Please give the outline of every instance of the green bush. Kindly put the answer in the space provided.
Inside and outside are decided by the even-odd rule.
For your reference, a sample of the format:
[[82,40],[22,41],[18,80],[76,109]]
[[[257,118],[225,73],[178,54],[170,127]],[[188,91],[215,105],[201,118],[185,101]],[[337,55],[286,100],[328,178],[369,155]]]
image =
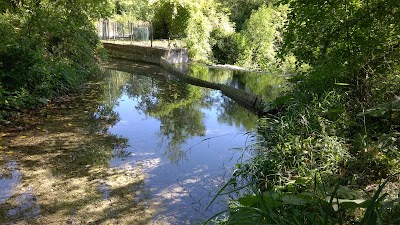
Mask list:
[[[80,11],[74,8],[78,3],[64,5],[65,2],[44,2],[37,4],[27,1],[14,8],[0,14],[0,43],[0,71],[1,101],[8,103],[0,105],[1,112],[29,107],[33,107],[45,103],[48,99],[75,89],[97,68],[95,56],[99,43],[94,27],[88,16],[89,10],[83,2]],[[8,116],[13,113],[6,113]]]
[[190,57],[196,60],[203,61],[209,61],[212,57],[211,46],[213,41],[211,35],[215,29],[226,33],[233,32],[233,28],[228,18],[224,12],[219,12],[220,5],[213,1],[195,1],[197,2],[185,1],[170,0],[166,1],[158,1],[155,6],[155,12],[153,22],[154,38],[182,38],[188,50]]
[[213,220],[217,224],[222,224],[226,225],[235,224],[289,224],[304,225],[308,224],[313,225],[329,225],[358,224],[362,225],[371,224],[397,224],[400,218],[396,213],[399,209],[398,205],[400,201],[399,197],[392,201],[387,201],[387,194],[383,194],[383,190],[387,184],[388,180],[379,185],[376,191],[365,198],[359,198],[358,192],[343,186],[337,185],[333,188],[326,187],[323,182],[315,180],[313,187],[309,187],[307,191],[296,193],[291,192],[269,191],[261,192],[257,191],[252,194],[247,194],[239,197],[237,201],[231,201],[229,212],[229,217],[221,218],[219,213],[205,223],[207,223]]
[[[399,222],[398,213],[398,176],[390,176],[399,172],[400,85],[399,66],[400,45],[399,41],[400,27],[397,22],[400,2],[392,0],[387,1],[379,0],[367,2],[352,0],[344,2],[335,1],[320,5],[317,1],[282,1],[290,4],[288,20],[285,26],[283,44],[280,56],[296,56],[298,69],[303,62],[311,66],[305,71],[299,71],[290,80],[292,89],[272,102],[266,113],[266,117],[260,120],[258,143],[255,144],[256,156],[247,163],[238,165],[232,186],[245,182],[249,184],[250,194],[237,196],[239,201],[233,201],[234,207],[230,207],[230,216],[227,220],[228,224],[395,224]],[[379,187],[373,195],[361,191],[372,187]],[[356,190],[355,196],[340,196],[347,191]],[[385,191],[396,193],[389,196]],[[356,197],[364,197],[357,202]],[[380,183],[382,179],[386,179],[385,183]],[[331,197],[329,202],[325,197]]]
[[252,12],[249,18],[243,25],[239,33],[224,33],[216,31],[212,33],[215,40],[212,47],[214,59],[219,62],[233,64],[250,69],[255,69],[267,71],[279,71],[285,73],[292,73],[294,70],[293,66],[295,61],[294,56],[287,56],[281,60],[276,56],[282,43],[282,33],[288,9],[287,5],[271,6],[261,5],[257,10]]
[[185,3],[180,2],[173,0],[166,1],[158,1],[155,6],[156,8],[152,24],[154,32],[154,39],[165,39],[178,37],[182,37],[186,36],[186,29],[188,25],[190,17],[190,10],[189,6]]
[[213,59],[218,63],[223,64],[229,64],[233,65],[237,62],[241,52],[245,49],[246,43],[245,37],[237,33],[229,33],[222,31],[216,28],[211,34],[211,42]]

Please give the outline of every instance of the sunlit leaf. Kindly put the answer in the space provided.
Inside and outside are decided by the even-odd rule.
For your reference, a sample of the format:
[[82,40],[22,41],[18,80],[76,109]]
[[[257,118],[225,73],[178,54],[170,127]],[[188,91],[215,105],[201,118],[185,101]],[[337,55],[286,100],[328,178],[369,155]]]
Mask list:
[[343,186],[340,185],[337,190],[336,193],[337,197],[339,197],[349,199],[353,199],[357,196],[357,192],[353,190],[350,189],[350,188]]
[[[334,198],[332,202],[333,204],[332,206],[335,211],[337,211],[340,209],[338,208],[347,209],[366,208],[369,206],[371,200],[359,199],[352,200],[350,199],[344,199]],[[326,199],[327,202],[329,202],[332,200],[330,195]]]
[[259,197],[257,196],[253,196],[247,195],[249,196],[242,197],[238,199],[239,203],[243,205],[244,206],[253,206],[259,201]]
[[304,205],[308,203],[308,201],[306,199],[299,196],[293,195],[286,195],[282,196],[283,205],[284,204],[297,205]]
[[41,97],[43,98],[39,98],[38,101],[44,104],[48,104],[49,102],[49,100],[45,98]]
[[394,100],[381,104],[378,105],[368,109],[364,110],[364,112],[358,113],[357,116],[362,116],[367,115],[375,117],[379,117],[384,115],[386,113],[392,111],[399,111],[400,109],[400,97],[398,97],[396,96]]

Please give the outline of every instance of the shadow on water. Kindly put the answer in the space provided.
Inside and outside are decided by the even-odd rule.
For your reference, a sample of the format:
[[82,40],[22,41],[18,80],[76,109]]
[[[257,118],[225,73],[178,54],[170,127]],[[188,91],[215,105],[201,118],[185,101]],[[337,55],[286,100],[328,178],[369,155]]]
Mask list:
[[[109,84],[119,86],[118,82],[101,82],[99,77],[97,80],[87,84],[79,93],[54,100],[51,104],[37,112],[19,118],[17,123],[21,126],[14,130],[2,130],[0,136],[1,146],[1,169],[0,185],[1,193],[0,224],[83,224],[91,223],[100,224],[118,223],[127,224],[147,224],[155,210],[157,206],[156,202],[148,203],[149,188],[146,186],[144,172],[138,167],[128,167],[113,169],[108,165],[112,157],[124,157],[124,152],[127,146],[127,139],[109,133],[109,128],[115,125],[119,119],[119,114],[112,110],[117,102],[113,101],[122,93],[111,93],[119,88],[110,88]],[[118,79],[113,76],[108,79]]]
[[219,199],[210,212],[203,214],[205,208],[212,198],[212,194],[227,180],[233,167],[247,158],[250,152],[243,151],[250,143],[257,117],[218,91],[187,84],[179,81],[157,66],[138,63],[110,62],[94,81],[88,83],[76,94],[53,100],[51,104],[36,112],[22,116],[17,120],[17,129],[0,131],[0,191],[0,224],[29,224],[192,224],[200,221],[226,207],[226,199]]

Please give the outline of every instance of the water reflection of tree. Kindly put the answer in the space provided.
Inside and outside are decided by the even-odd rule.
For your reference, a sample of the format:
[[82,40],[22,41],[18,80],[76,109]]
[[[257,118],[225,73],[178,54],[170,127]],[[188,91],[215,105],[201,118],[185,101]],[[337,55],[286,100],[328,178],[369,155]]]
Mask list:
[[230,81],[233,74],[233,71],[229,70],[225,70],[211,69],[207,67],[200,65],[196,64],[191,66],[190,67],[189,74],[194,77],[200,79],[215,83],[225,84],[229,79]]
[[[172,162],[176,163],[180,160],[186,157],[185,149],[181,148],[188,138],[201,136],[205,136],[206,128],[204,124],[205,115],[202,111],[203,108],[211,108],[211,106],[217,106],[219,111],[218,120],[220,122],[239,127],[243,127],[247,130],[254,128],[254,121],[258,118],[229,98],[221,95],[218,91],[214,91],[175,81],[159,75],[139,76],[122,72],[115,71],[112,80],[113,82],[105,92],[109,98],[104,99],[104,106],[110,107],[102,109],[106,115],[112,115],[113,112],[105,109],[112,109],[116,103],[117,96],[121,96],[122,90],[125,90],[127,95],[131,98],[137,99],[138,103],[136,110],[140,111],[147,115],[160,120],[159,142],[166,147],[166,155]],[[233,79],[234,74],[230,71],[216,70],[210,74],[204,67],[199,67],[196,73],[204,79],[213,79],[213,82],[225,83],[234,82],[241,85],[246,89],[245,83],[258,84],[245,80],[248,78],[241,78]]]
[[[167,148],[166,155],[171,161],[177,163],[180,159],[185,158],[185,152],[182,148],[182,144],[189,138],[197,136],[204,136],[206,128],[203,121],[204,113],[200,110],[210,104],[205,100],[202,88],[197,87],[182,83],[172,81],[147,78],[147,82],[144,82],[145,86],[138,88],[139,83],[130,84],[128,89],[131,96],[140,96],[140,100],[137,109],[152,117],[156,118],[161,122],[159,135],[161,143],[166,143]],[[134,93],[140,90],[141,94]],[[151,80],[151,86],[149,86],[149,79]]]
[[258,119],[256,115],[250,112],[239,105],[231,99],[228,97],[224,96],[220,97],[223,99],[220,106],[218,108],[220,112],[218,116],[218,122],[228,124],[232,126],[234,125],[237,127],[243,127],[248,131],[253,130],[255,126],[255,122]]
[[[283,89],[286,80],[281,76],[274,74],[268,74],[229,70],[217,69],[213,69],[199,65],[190,66],[190,76],[211,82],[225,84],[235,88],[247,91],[256,95],[263,99],[264,102],[269,102],[275,99]],[[239,127],[243,126],[247,130],[253,129],[257,118],[255,115],[246,110],[231,99],[225,96],[216,96],[213,101],[216,103],[220,102],[218,109],[219,109],[220,113],[218,117],[218,122],[225,123]]]
[[[118,103],[118,99],[123,95],[125,85],[130,78],[130,74],[117,71],[109,70],[103,70],[105,77],[103,81],[97,86],[98,90],[92,90],[92,95],[98,93],[97,99],[98,103],[96,107],[96,111],[92,115],[92,119],[96,120],[100,120],[107,121],[108,126],[102,126],[100,132],[107,133],[109,127],[114,126],[120,119],[119,114],[114,110]],[[99,129],[101,127],[96,127],[95,129]]]
[[190,67],[190,75],[197,78],[211,82],[225,84],[238,89],[245,90],[252,93],[257,95],[263,98],[266,103],[275,99],[283,89],[285,82],[284,77],[274,74],[257,73],[253,72],[239,71],[219,69],[214,69],[210,68],[200,65],[194,65]]
[[284,90],[285,79],[281,76],[273,74],[260,74],[247,72],[235,71],[233,74],[232,79],[229,83],[229,85],[244,90],[249,91],[263,98],[265,102],[270,102],[280,95],[278,94]]

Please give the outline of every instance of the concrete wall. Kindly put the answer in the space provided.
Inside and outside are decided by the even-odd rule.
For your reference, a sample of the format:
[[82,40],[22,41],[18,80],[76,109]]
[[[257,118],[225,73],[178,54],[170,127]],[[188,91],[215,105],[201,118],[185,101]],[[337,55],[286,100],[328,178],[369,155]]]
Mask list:
[[162,56],[166,61],[173,64],[186,63],[190,60],[189,59],[188,54],[186,49],[168,49],[152,47],[141,46],[133,45],[123,45],[108,43],[103,43],[103,45],[107,51],[111,56],[111,57],[128,60],[140,61],[158,64],[160,64],[160,60]]

